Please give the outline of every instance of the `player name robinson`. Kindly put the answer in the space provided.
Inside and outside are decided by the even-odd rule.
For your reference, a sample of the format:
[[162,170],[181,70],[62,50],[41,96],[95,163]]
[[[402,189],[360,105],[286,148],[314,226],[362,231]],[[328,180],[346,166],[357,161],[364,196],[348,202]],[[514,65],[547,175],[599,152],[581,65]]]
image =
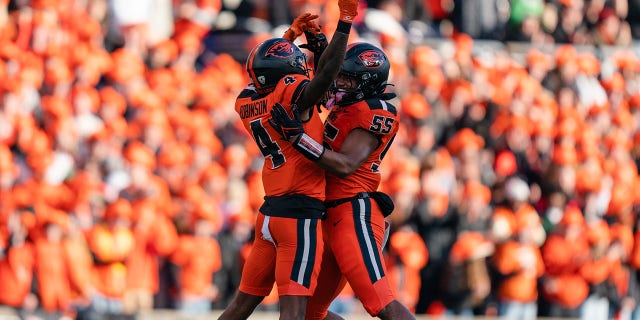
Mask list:
[[246,104],[241,106],[239,112],[239,114],[242,119],[249,118],[261,115],[267,112],[267,100],[265,99],[266,100],[261,100],[254,103]]

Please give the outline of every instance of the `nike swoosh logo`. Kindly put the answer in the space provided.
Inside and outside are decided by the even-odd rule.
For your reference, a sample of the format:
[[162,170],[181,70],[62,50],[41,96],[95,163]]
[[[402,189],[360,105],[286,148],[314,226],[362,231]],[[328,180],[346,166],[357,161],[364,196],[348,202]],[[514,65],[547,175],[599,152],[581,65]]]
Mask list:
[[338,223],[340,223],[343,218],[342,218],[337,221],[333,223],[334,228]]

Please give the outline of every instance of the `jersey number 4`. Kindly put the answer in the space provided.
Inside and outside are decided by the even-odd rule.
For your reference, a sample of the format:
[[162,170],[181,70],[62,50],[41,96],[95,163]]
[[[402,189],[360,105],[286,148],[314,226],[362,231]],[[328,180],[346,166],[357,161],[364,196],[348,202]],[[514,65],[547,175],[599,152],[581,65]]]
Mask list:
[[265,158],[266,159],[270,159],[272,163],[272,169],[276,169],[285,163],[285,157],[282,152],[278,144],[271,137],[267,131],[264,127],[260,119],[257,119],[250,122],[250,126],[252,133],[252,135],[258,147]]

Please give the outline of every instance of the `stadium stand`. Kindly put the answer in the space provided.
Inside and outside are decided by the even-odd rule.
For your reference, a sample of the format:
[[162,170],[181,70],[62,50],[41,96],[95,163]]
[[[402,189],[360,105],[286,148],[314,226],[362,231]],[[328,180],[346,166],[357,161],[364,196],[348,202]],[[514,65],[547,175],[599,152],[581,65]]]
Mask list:
[[[259,151],[249,141],[233,109],[234,98],[248,82],[243,65],[248,49],[268,37],[281,35],[295,16],[305,11],[318,13],[324,30],[333,30],[338,5],[329,0],[246,1],[200,0],[5,0],[0,2],[0,295],[1,319],[90,319],[104,315],[144,319],[207,317],[224,308],[238,286],[242,264],[251,244],[253,221],[262,200]],[[640,210],[640,25],[638,0],[436,0],[363,0],[351,39],[380,44],[392,61],[392,78],[403,123],[382,171],[382,190],[393,196],[396,206],[387,253],[387,267],[399,300],[426,319],[430,316],[490,316],[525,313],[548,318],[627,319],[640,316],[640,229],[637,221]],[[333,306],[352,320],[360,316],[357,299],[346,289]],[[264,318],[272,318],[278,298],[273,292],[260,307]]]

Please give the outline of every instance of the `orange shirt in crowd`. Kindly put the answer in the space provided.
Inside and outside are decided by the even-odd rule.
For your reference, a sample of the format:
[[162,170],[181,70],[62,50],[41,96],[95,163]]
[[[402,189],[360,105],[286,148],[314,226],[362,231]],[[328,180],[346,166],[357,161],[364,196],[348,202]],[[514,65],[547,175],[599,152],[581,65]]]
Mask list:
[[97,291],[106,296],[114,298],[121,298],[126,290],[126,277],[127,271],[124,262],[130,255],[133,250],[134,242],[134,238],[132,233],[129,228],[121,226],[110,228],[105,225],[98,224],[90,231],[89,238],[89,246],[97,261],[94,267],[92,281]]
[[70,279],[65,252],[62,242],[54,242],[43,238],[36,241],[35,246],[36,257],[35,272],[38,283],[38,290],[41,306],[47,311],[51,311],[68,310],[71,300],[71,296]]
[[607,280],[616,266],[619,262],[619,260],[611,260],[606,257],[603,257],[599,259],[593,259],[585,262],[581,265],[580,270],[580,274],[588,283],[593,284],[599,284]]
[[82,234],[80,235],[64,239],[63,243],[66,259],[68,262],[68,267],[70,279],[71,299],[77,302],[88,302],[91,288],[91,274],[93,266],[93,262],[88,245]]
[[[420,235],[411,230],[397,231],[391,235],[389,240],[390,250],[390,254],[387,260],[388,272],[389,280],[394,291],[394,295],[410,310],[414,311],[419,298],[421,284],[420,271],[428,262],[428,253],[426,245]],[[396,258],[400,263],[395,262]]]
[[156,202],[157,208],[161,211],[166,210],[165,214],[171,214],[170,208],[172,207],[172,203],[171,196],[167,183],[160,177],[156,176],[152,176],[149,185],[149,189],[152,195],[148,199],[152,200]]
[[612,268],[609,280],[615,287],[619,296],[622,297],[627,296],[629,289],[630,270],[624,266],[622,264],[618,263]]
[[4,258],[0,260],[0,304],[14,307],[18,307],[22,306],[24,300],[30,291],[33,278],[33,269],[35,262],[34,249],[31,244],[26,243],[21,245],[9,248]]
[[219,244],[213,237],[197,237],[190,235],[182,235],[179,239],[177,248],[170,258],[173,262],[181,268],[180,273],[180,278],[181,290],[182,294],[201,296],[205,295],[212,284],[213,274],[221,268],[221,256]]
[[552,234],[547,239],[541,250],[546,269],[546,274],[551,281],[550,286],[543,286],[543,293],[550,301],[558,303],[567,308],[573,308],[577,307],[585,300],[589,293],[589,287],[587,282],[579,273],[582,264],[587,261],[589,254],[589,247],[586,239],[580,238],[570,241],[560,235]]
[[539,248],[534,244],[525,244],[515,241],[507,241],[497,247],[493,257],[494,264],[500,273],[507,276],[498,286],[498,298],[502,301],[535,302],[538,296],[537,283],[537,279],[544,274],[544,265]]
[[145,217],[141,218],[149,221],[139,222],[134,228],[133,235],[135,243],[131,255],[126,261],[127,273],[127,285],[128,289],[139,289],[147,291],[151,293],[157,293],[159,286],[159,271],[158,258],[166,256],[172,253],[176,249],[178,238],[176,228],[164,214],[149,218]]
[[635,232],[634,237],[633,244],[633,248],[630,255],[628,259],[629,265],[635,269],[635,270],[639,270],[640,268],[640,229],[637,229],[639,230]]

